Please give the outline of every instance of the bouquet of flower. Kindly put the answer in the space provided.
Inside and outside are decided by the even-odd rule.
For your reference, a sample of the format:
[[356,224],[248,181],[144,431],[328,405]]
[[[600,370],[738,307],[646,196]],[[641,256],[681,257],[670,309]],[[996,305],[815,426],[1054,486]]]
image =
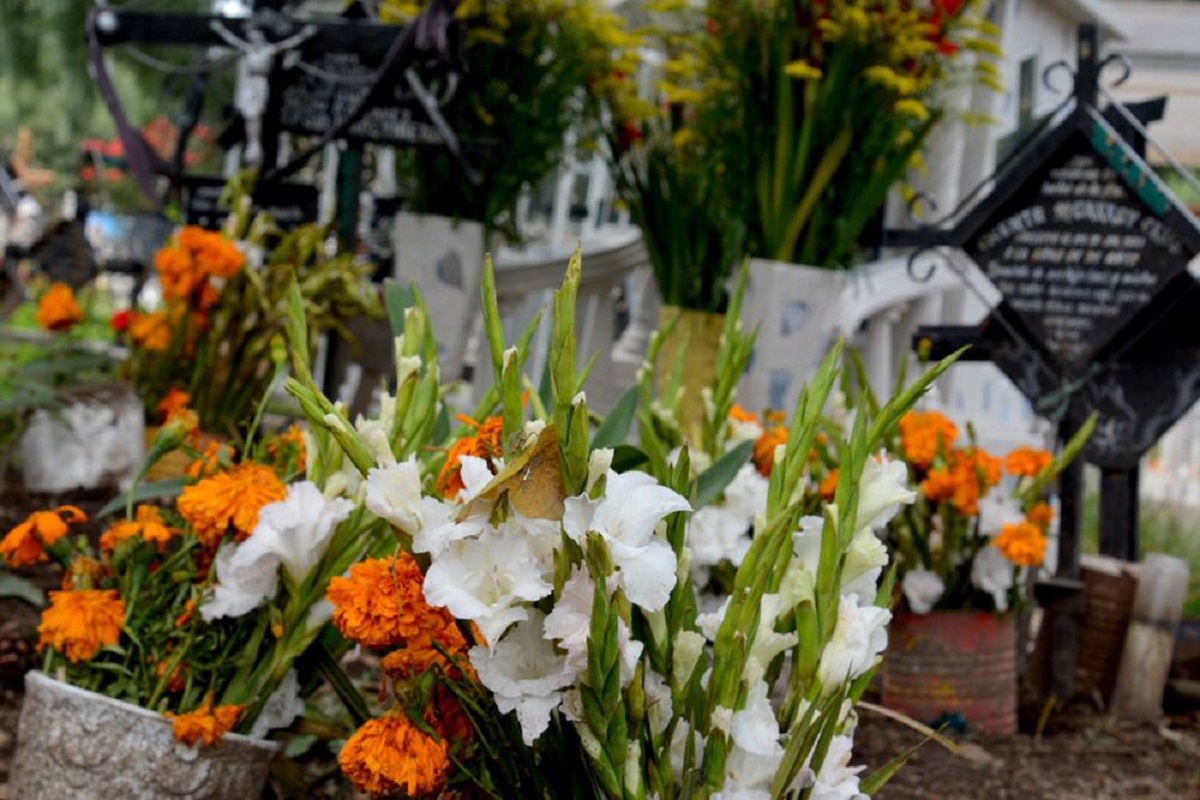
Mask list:
[[[398,173],[411,211],[476,221],[513,239],[517,237],[515,210],[519,195],[553,171],[562,161],[567,133],[575,127],[581,144],[586,141],[599,113],[585,89],[596,77],[608,74],[611,53],[629,38],[618,15],[592,0],[473,0],[457,4],[456,15],[462,30],[462,56],[465,67],[441,111],[452,130],[464,141],[486,147],[485,155],[473,159],[481,174],[482,184],[475,187],[465,180],[458,162],[442,149],[401,152]],[[408,0],[383,0],[379,15],[385,20],[408,23],[422,11],[425,3]]]
[[357,470],[356,510],[386,519],[396,536],[391,552],[356,565],[329,587],[334,622],[347,637],[381,653],[386,680],[382,708],[348,740],[339,757],[343,770],[362,791],[427,796],[475,788],[504,797],[792,796],[855,797],[880,783],[849,766],[855,717],[852,709],[885,645],[889,586],[878,587],[882,564],[859,564],[854,554],[912,495],[895,471],[882,468],[870,456],[945,363],[872,413],[859,413],[851,435],[836,443],[843,463],[832,502],[805,516],[802,488],[822,409],[836,382],[838,353],[832,354],[799,399],[784,441],[773,450],[765,503],[725,606],[699,615],[690,572],[686,514],[726,487],[692,479],[689,448],[682,448],[661,480],[604,446],[620,423],[593,433],[575,348],[574,309],[581,264],[576,256],[554,298],[548,397],[525,396],[523,369],[529,337],[506,349],[489,269],[485,268],[483,307],[495,382],[465,435],[441,454],[422,449],[420,432],[441,414],[432,341],[424,324],[409,324],[397,342],[398,395],[385,401],[379,419],[351,422],[315,389],[299,354],[290,386],[316,431],[337,441]]
[[[104,350],[103,343],[90,341],[78,332],[86,312],[70,286],[55,281],[40,294],[32,318],[44,334],[17,337],[0,345],[0,454],[8,454],[24,430],[28,416],[38,409],[58,413],[64,407],[64,392],[81,392],[113,380],[116,366],[112,354]],[[5,460],[0,456],[0,469]]]
[[[863,230],[881,209],[891,188],[920,157],[921,146],[942,113],[943,91],[955,81],[976,80],[999,86],[997,69],[989,59],[999,54],[993,38],[998,31],[982,17],[982,4],[953,0],[918,4],[900,0],[804,0],[797,2],[738,0],[710,0],[706,5],[709,34],[701,63],[712,75],[704,120],[714,127],[706,138],[720,145],[723,174],[740,218],[748,225],[748,252],[761,258],[835,268],[848,266]],[[965,50],[979,55],[978,59],[961,59]]]
[[[303,479],[306,439],[294,429],[264,441],[240,456],[228,446],[214,446],[191,466],[190,479],[173,504],[136,504],[130,493],[123,517],[110,524],[96,540],[71,531],[88,519],[80,509],[68,505],[34,513],[0,540],[0,556],[13,568],[54,560],[63,567],[62,589],[51,593],[38,630],[44,671],[77,686],[172,717],[176,738],[188,744],[215,745],[230,730],[261,737],[271,728],[285,727],[304,709],[293,662],[311,647],[330,616],[324,597],[330,580],[361,558],[380,531],[379,523],[349,501],[326,492],[322,483]],[[151,459],[183,438],[195,424],[195,414],[183,410],[165,428]],[[326,464],[334,454],[322,452],[318,436],[313,462]]]
[[708,99],[722,91],[713,74],[702,71],[704,19],[700,9],[674,3],[657,3],[651,10],[651,24],[614,61],[613,72],[593,83],[592,89],[605,100],[604,131],[620,195],[643,236],[661,299],[666,305],[715,312],[726,311],[728,279],[744,252],[745,225],[734,212],[728,187],[721,177],[723,155],[719,143],[709,139],[716,129],[704,115],[713,109]]
[[224,234],[186,225],[155,256],[155,268],[162,295],[162,307],[152,311],[128,310],[115,314],[112,325],[127,335],[131,351],[129,371],[140,397],[152,413],[169,397],[172,408],[184,394],[206,433],[237,437],[250,420],[255,403],[263,396],[284,358],[280,347],[285,321],[283,292],[294,274],[300,279],[313,336],[352,317],[381,314],[378,299],[369,281],[369,265],[357,263],[350,254],[328,255],[325,248],[326,231],[320,225],[305,225],[283,234],[263,215],[253,220],[242,210],[231,216]]
[[976,445],[972,434],[962,443],[958,426],[938,411],[909,411],[900,421],[897,452],[904,460],[893,467],[905,472],[919,489],[917,500],[893,519],[887,530],[888,544],[897,557],[904,600],[909,610],[923,614],[938,609],[1006,611],[1026,601],[1026,574],[1044,563],[1055,513],[1047,501],[1047,491],[1060,472],[1078,455],[1094,428],[1094,418],[1057,455],[1031,447],[1019,447],[1000,459]]

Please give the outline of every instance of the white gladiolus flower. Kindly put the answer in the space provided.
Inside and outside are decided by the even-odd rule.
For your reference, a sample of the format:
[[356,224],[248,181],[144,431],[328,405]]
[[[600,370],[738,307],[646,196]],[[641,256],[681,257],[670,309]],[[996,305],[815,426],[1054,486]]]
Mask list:
[[896,514],[900,505],[912,503],[916,497],[916,493],[908,487],[908,468],[904,461],[887,459],[881,455],[879,459],[871,458],[866,460],[860,480],[856,527],[882,529]]
[[530,612],[524,605],[549,595],[554,588],[543,579],[542,570],[524,537],[509,532],[489,531],[478,537],[455,542],[436,558],[425,575],[424,588],[425,599],[433,606],[444,606],[459,619],[468,619],[477,623],[486,641],[494,644],[511,624],[528,618]]
[[240,545],[234,562],[257,561],[259,554],[272,554],[278,558],[290,580],[297,584],[304,580],[324,554],[335,529],[354,509],[354,503],[345,499],[327,499],[315,484],[307,481],[290,484],[285,499],[263,506],[259,513],[258,523],[252,535]]
[[1014,569],[1012,564],[996,547],[988,546],[979,551],[972,564],[971,579],[974,586],[992,597],[997,611],[1004,612],[1008,610],[1009,591],[1013,585]]
[[645,698],[646,716],[652,733],[659,735],[665,731],[673,715],[673,704],[671,688],[664,677],[647,666],[644,674],[643,683]]
[[450,506],[432,497],[423,496],[420,469],[414,456],[406,460],[383,468],[374,468],[369,471],[366,481],[365,504],[369,510],[411,536],[418,536],[422,531],[447,524],[451,521],[452,510]]
[[873,602],[876,596],[880,577],[889,557],[887,549],[871,527],[863,527],[853,536],[845,558],[842,577],[841,593],[856,595],[866,602]]
[[990,538],[998,534],[1004,525],[1021,523],[1026,518],[1018,501],[997,490],[985,493],[979,500],[979,511],[978,516],[980,533]]
[[597,448],[590,453],[588,465],[588,474],[586,486],[589,493],[596,483],[610,471],[614,454],[614,450],[610,448]]
[[696,623],[699,630],[709,642],[715,642],[720,627],[723,622],[732,598],[727,596],[717,610],[709,613],[699,614],[696,619]]
[[709,569],[727,559],[735,568],[741,564],[752,543],[750,532],[751,521],[720,505],[707,505],[696,512],[688,519],[686,540],[692,553],[691,567],[700,584],[706,582]]
[[805,786],[811,786],[810,800],[868,800],[867,795],[860,792],[858,775],[865,767],[850,767],[849,763],[852,756],[852,740],[850,735],[837,735],[831,739],[823,762],[815,774],[808,765],[801,771],[801,777]]
[[769,800],[771,784],[780,767],[785,752],[779,741],[779,728],[768,695],[768,685],[761,679],[755,681],[747,696],[745,707],[732,715],[731,736],[733,745],[728,754],[726,764],[726,779],[721,791],[712,797],[727,800],[756,800],[761,797]]
[[867,672],[887,645],[887,624],[891,617],[890,611],[870,605],[861,605],[858,596],[842,596],[839,603],[838,616],[832,636],[821,655],[818,667],[818,677],[825,692],[830,692]]
[[724,491],[724,501],[723,506],[733,513],[745,519],[751,525],[759,514],[765,513],[769,487],[769,480],[762,475],[752,463],[747,463],[741,467]]
[[569,537],[582,544],[588,532],[595,532],[606,540],[629,602],[651,611],[663,609],[676,582],[676,556],[669,543],[655,535],[655,526],[670,513],[690,510],[690,504],[674,491],[657,483],[654,478],[642,472],[632,471],[620,474],[610,471],[607,476],[605,494],[597,501],[583,494],[565,499],[563,529]]
[[758,628],[750,655],[749,663],[767,665],[780,653],[796,645],[799,640],[797,634],[792,632],[782,634],[775,631],[775,624],[782,615],[794,607],[787,604],[780,594],[763,594],[760,604],[760,614]]
[[684,630],[679,632],[674,643],[672,666],[672,672],[682,684],[690,679],[703,652],[706,644],[704,637],[697,632]]
[[545,619],[544,626],[546,638],[556,641],[566,653],[565,666],[573,681],[577,675],[585,669],[587,664],[587,643],[589,637],[594,588],[594,583],[588,573],[577,566],[573,566],[571,576],[564,584],[560,595],[551,612]]
[[930,612],[944,593],[945,587],[944,582],[936,573],[926,570],[911,570],[904,575],[901,585],[910,610],[918,614],[925,614]]
[[544,615],[536,609],[529,609],[527,619],[516,624],[503,639],[495,642],[491,650],[477,646],[471,648],[468,654],[482,684],[492,692],[498,708],[502,713],[516,711],[525,744],[532,745],[549,725],[551,713],[563,702],[563,690],[573,682],[565,667],[565,658],[556,653],[552,644],[544,635]]
[[298,717],[304,713],[305,705],[300,693],[296,670],[291,668],[264,704],[248,735],[254,738],[264,738],[269,731],[288,727]]
[[218,551],[214,560],[217,582],[199,608],[202,617],[209,622],[222,617],[239,617],[254,609],[270,596],[274,596],[278,587],[279,558],[271,553],[259,551],[256,559],[238,558],[242,545],[225,544]]
[[731,449],[746,441],[754,441],[761,437],[764,430],[762,424],[754,420],[739,420],[730,418],[728,424],[727,449]]

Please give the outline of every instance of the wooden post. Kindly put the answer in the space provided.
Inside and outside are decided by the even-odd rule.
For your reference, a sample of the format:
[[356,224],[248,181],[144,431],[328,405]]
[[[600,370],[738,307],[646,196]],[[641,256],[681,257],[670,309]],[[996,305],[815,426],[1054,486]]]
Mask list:
[[1127,469],[1116,469],[1104,468],[1101,473],[1099,550],[1101,554],[1127,561],[1136,561],[1138,557],[1138,499],[1139,467]]
[[1154,719],[1161,716],[1163,694],[1170,669],[1176,634],[1186,593],[1189,574],[1188,563],[1178,558],[1157,553],[1148,555],[1143,562],[1112,701],[1112,714],[1137,719]]
[[[1065,700],[1072,697],[1075,689],[1079,639],[1079,624],[1082,607],[1082,586],[1080,582],[1080,531],[1082,518],[1083,468],[1081,459],[1076,459],[1059,475],[1060,521],[1058,564],[1053,583],[1060,591],[1046,593],[1046,622],[1051,626],[1052,636],[1049,688],[1054,696]],[[1058,439],[1065,444],[1079,428],[1075,421],[1066,418],[1059,426]]]

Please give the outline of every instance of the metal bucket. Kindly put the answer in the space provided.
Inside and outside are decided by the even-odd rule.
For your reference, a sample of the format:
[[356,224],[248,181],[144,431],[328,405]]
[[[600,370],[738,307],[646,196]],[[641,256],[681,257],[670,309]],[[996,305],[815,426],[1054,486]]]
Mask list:
[[993,735],[1011,735],[1017,733],[1017,637],[1014,616],[988,612],[943,611],[926,614],[897,613],[889,627],[889,645],[881,668],[884,705],[923,722],[933,722],[947,715],[962,715],[970,731]]
[[1080,624],[1076,692],[1090,698],[1097,692],[1106,705],[1111,698],[1128,628],[1137,581],[1129,563],[1105,557],[1085,556],[1081,568],[1081,578],[1085,586],[1085,608]]

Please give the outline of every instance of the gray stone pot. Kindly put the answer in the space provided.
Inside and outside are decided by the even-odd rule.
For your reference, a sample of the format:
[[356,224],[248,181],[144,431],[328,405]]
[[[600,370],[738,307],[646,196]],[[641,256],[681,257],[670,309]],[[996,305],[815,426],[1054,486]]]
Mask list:
[[227,733],[218,747],[192,748],[174,740],[170,721],[148,710],[57,681],[37,671],[26,674],[24,701],[20,717],[16,751],[10,775],[9,796],[23,800],[155,800],[161,798],[186,798],[190,800],[252,800],[261,796],[270,763],[280,744]]

